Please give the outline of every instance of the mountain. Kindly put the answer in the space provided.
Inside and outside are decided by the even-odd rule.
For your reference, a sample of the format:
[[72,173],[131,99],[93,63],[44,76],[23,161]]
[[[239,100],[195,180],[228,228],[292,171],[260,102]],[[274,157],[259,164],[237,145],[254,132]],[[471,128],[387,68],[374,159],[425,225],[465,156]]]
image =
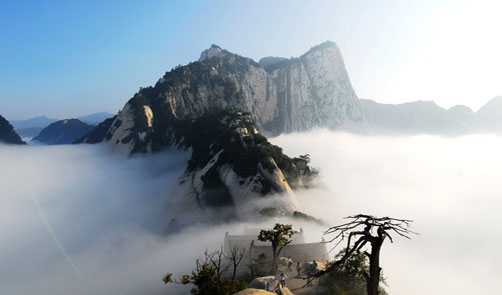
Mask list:
[[25,144],[14,130],[13,126],[3,117],[0,114],[0,143],[15,144]]
[[[167,206],[167,212],[170,212],[168,231],[176,230],[182,225],[198,222],[250,218],[262,215],[282,215],[297,216],[300,209],[292,189],[308,188],[316,173],[309,168],[304,158],[290,158],[283,154],[281,147],[270,144],[266,138],[261,135],[250,113],[230,111],[221,111],[210,114],[206,114],[196,119],[186,119],[175,122],[170,129],[171,145],[191,152],[186,171],[178,180],[170,196]],[[261,204],[257,202],[268,196],[276,196],[273,204],[265,202]]]
[[300,131],[306,131],[318,127],[350,129],[365,123],[357,97],[351,85],[339,50],[334,42],[326,42],[313,48],[299,58],[285,59],[264,67],[250,59],[229,52],[215,45],[201,53],[200,59],[185,66],[180,66],[167,73],[152,87],[143,88],[128,101],[102,140],[109,138],[117,150],[127,153],[155,151],[164,147],[168,141],[164,135],[171,121],[199,117],[207,113],[212,113],[222,110],[233,109],[251,113],[260,130],[267,136]]
[[[12,124],[16,130],[32,128],[44,128],[57,121],[60,119],[49,118],[46,116],[38,116],[36,117],[25,120],[12,121]],[[106,119],[114,116],[113,114],[105,112],[100,112],[92,114],[86,116],[78,117],[77,119],[85,123],[92,125],[97,125]]]
[[12,124],[16,130],[20,129],[33,128],[31,127],[43,128],[47,127],[49,125],[59,120],[57,119],[49,118],[45,116],[39,116],[37,117],[36,117],[25,120],[12,121]]
[[31,127],[29,128],[17,129],[16,131],[21,137],[24,141],[28,141],[39,135],[43,128],[39,127]]
[[284,154],[280,148],[270,144],[265,136],[300,131],[305,131],[318,127],[337,129],[349,129],[364,126],[365,122],[358,100],[352,87],[339,50],[335,43],[327,42],[312,48],[299,58],[266,58],[261,60],[261,64],[213,45],[201,53],[200,59],[185,66],[179,66],[168,72],[153,86],[140,89],[125,105],[118,115],[101,123],[90,133],[75,142],[88,143],[108,142],[116,152],[128,155],[136,153],[150,153],[172,148],[186,150],[191,156],[184,174],[179,178],[168,199],[169,231],[191,222],[222,221],[257,214],[303,216],[294,196],[294,190],[308,187],[315,176],[305,157],[290,158]]
[[487,130],[500,133],[502,130],[502,96],[495,97],[479,109],[476,113],[478,117],[483,123]]
[[360,104],[372,132],[376,134],[418,134],[423,133],[432,134],[455,135],[467,134],[486,130],[481,119],[468,107],[459,105],[446,109],[440,107],[431,101],[419,101],[400,104],[386,104],[378,103],[372,100],[364,99],[360,99]]
[[105,120],[114,116],[113,114],[106,112],[98,112],[100,113],[96,113],[89,115],[77,118],[79,120],[90,125],[97,125]]
[[74,141],[88,133],[95,128],[95,126],[84,123],[77,119],[70,119],[66,120],[61,120],[51,124],[47,127],[42,130],[39,135],[32,140],[51,145],[66,144],[70,144],[74,142]]

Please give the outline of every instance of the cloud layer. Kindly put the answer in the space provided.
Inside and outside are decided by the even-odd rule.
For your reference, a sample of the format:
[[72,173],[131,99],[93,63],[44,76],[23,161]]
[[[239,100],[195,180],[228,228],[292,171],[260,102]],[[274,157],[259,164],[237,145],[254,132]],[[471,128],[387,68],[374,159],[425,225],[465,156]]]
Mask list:
[[[215,249],[220,246],[226,231],[237,233],[243,230],[244,224],[209,226],[196,225],[177,234],[164,237],[159,234],[165,227],[166,218],[163,205],[174,182],[186,165],[186,154],[175,152],[126,159],[111,154],[105,146],[36,146],[16,147],[0,146],[0,235],[2,239],[0,250],[0,294],[187,294],[187,289],[163,285],[161,278],[168,271],[180,274],[193,268],[195,258],[207,248]],[[501,242],[500,191],[502,138],[494,136],[472,136],[453,138],[426,136],[400,137],[368,137],[322,131],[287,135],[271,139],[290,155],[310,153],[313,165],[321,169],[322,183],[318,189],[300,192],[298,196],[305,212],[323,218],[333,224],[339,223],[345,215],[364,213],[414,219],[414,229],[421,234],[410,241],[397,238],[394,244],[385,244],[381,262],[392,294],[494,294],[498,292],[497,280],[502,274],[502,270],[497,262],[502,260],[497,248]],[[306,232],[308,240],[318,240],[321,228],[311,227]],[[254,225],[261,228],[267,224]]]
[[414,229],[421,234],[410,241],[397,238],[394,244],[385,244],[382,254],[382,266],[387,277],[391,294],[495,294],[499,292],[498,280],[502,275],[502,269],[498,263],[502,258],[498,246],[502,241],[501,231],[502,217],[499,213],[502,203],[501,197],[502,137],[479,135],[452,138],[428,136],[392,137],[368,137],[342,133],[334,133],[320,130],[311,133],[286,135],[273,139],[274,143],[282,146],[287,154],[293,155],[310,153],[313,165],[321,169],[325,187],[315,192],[304,192],[302,200],[316,200],[311,202],[303,202],[307,211],[313,212],[333,223],[342,222],[340,217],[360,213],[414,219]]

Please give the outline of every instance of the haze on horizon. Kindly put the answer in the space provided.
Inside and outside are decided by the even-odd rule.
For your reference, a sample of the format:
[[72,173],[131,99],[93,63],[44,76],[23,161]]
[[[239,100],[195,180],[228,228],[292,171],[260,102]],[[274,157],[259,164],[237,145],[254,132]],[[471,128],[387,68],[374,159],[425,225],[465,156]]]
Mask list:
[[502,94],[500,79],[502,43],[501,38],[502,19],[498,15],[502,4],[494,1],[388,1],[273,1],[234,2],[230,1],[205,2],[121,1],[119,10],[114,2],[87,1],[77,4],[67,1],[29,2],[7,1],[0,12],[0,41],[3,45],[0,54],[0,88],[1,112],[10,120],[24,119],[42,114],[51,117],[75,117],[99,111],[116,112],[140,87],[154,84],[166,71],[179,64],[185,64],[198,58],[201,51],[214,43],[233,52],[258,60],[265,56],[299,56],[313,46],[327,40],[335,41],[341,49],[350,78],[358,96],[388,103],[398,103],[415,100],[433,100],[442,107],[464,104],[476,110],[494,96]]

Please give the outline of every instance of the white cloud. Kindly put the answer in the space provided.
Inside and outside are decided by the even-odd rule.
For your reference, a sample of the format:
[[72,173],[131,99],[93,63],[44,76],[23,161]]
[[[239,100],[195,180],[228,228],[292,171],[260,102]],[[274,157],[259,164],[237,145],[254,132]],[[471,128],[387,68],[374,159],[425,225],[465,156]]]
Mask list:
[[[216,249],[221,245],[225,231],[238,234],[245,224],[232,224],[216,226],[196,225],[177,234],[164,237],[158,234],[166,227],[162,205],[172,184],[185,167],[186,155],[172,152],[126,159],[112,155],[104,146],[13,147],[0,146],[0,235],[2,239],[0,250],[0,294],[186,294],[188,290],[165,286],[161,280],[165,272],[183,273],[193,268],[195,258],[207,248]],[[340,222],[343,216],[360,212],[414,219],[414,229],[421,234],[410,241],[397,238],[394,244],[385,244],[381,262],[392,294],[494,294],[498,292],[497,280],[502,274],[498,261],[502,258],[497,248],[502,241],[500,235],[500,177],[502,138],[494,136],[470,136],[454,138],[427,136],[397,137],[367,137],[319,130],[306,134],[294,134],[271,139],[290,155],[310,153],[313,165],[320,168],[324,184],[315,190],[300,192],[298,196],[305,212],[323,218],[333,224]],[[304,227],[310,241],[318,239],[321,227],[296,225]],[[269,224],[253,224],[261,228]]]
[[296,134],[283,136],[273,139],[274,143],[284,147],[285,152],[291,155],[310,153],[314,166],[320,167],[326,187],[314,193],[307,192],[300,198],[307,207],[307,212],[313,212],[333,223],[339,223],[342,216],[363,213],[414,219],[414,229],[421,234],[410,241],[397,238],[394,244],[386,244],[383,249],[381,264],[387,277],[391,294],[498,294],[498,279],[502,274],[502,270],[496,262],[502,260],[498,247],[502,241],[500,234],[502,219],[499,213],[502,204],[499,197],[502,189],[500,182],[502,162],[502,137],[478,135],[454,138],[446,138],[429,136],[391,137],[368,137],[319,130],[308,134]]

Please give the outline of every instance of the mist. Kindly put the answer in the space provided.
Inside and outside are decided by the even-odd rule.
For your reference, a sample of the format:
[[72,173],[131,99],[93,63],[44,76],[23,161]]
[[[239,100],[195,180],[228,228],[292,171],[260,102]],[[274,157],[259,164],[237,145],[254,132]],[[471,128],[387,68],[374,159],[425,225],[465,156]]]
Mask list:
[[412,240],[396,237],[393,244],[386,242],[382,249],[381,265],[389,285],[388,290],[390,294],[500,294],[498,281],[502,274],[502,254],[497,250],[501,242],[502,217],[499,212],[502,207],[501,193],[502,137],[486,135],[476,135],[452,138],[429,136],[389,137],[379,136],[362,136],[318,130],[310,133],[285,135],[272,139],[273,143],[283,147],[286,154],[293,155],[310,153],[312,160],[312,166],[320,168],[323,185],[316,190],[300,193],[299,197],[306,212],[319,216],[333,224],[339,224],[344,216],[361,213],[414,220],[413,229],[421,235],[412,236]]
[[[225,233],[241,234],[246,224],[240,223],[212,225],[196,223],[174,234],[164,235],[170,219],[166,204],[171,189],[180,175],[184,172],[189,154],[177,151],[168,151],[154,155],[141,155],[128,158],[116,155],[104,145],[24,146],[12,146],[0,145],[0,235],[2,239],[0,250],[0,294],[147,294],[189,294],[190,286],[166,285],[161,280],[168,271],[178,275],[191,272],[195,265],[195,261],[205,250],[214,251],[222,246]],[[250,227],[263,228],[273,225],[274,219],[261,223],[254,222]],[[316,228],[314,237],[319,240],[321,228]],[[275,202],[273,197],[267,203]]]
[[[189,287],[167,286],[162,283],[162,276],[168,271],[177,274],[188,272],[194,267],[195,258],[206,249],[220,248],[226,231],[238,235],[246,224],[237,223],[214,226],[196,224],[176,234],[163,236],[168,218],[164,205],[171,188],[184,169],[188,154],[171,150],[155,155],[126,158],[115,155],[104,145],[36,146],[13,147],[0,145],[0,235],[2,239],[0,250],[0,294],[188,294]],[[360,213],[414,219],[414,231],[421,233],[410,240],[395,237],[394,244],[384,243],[381,262],[390,294],[498,294],[497,280],[502,274],[501,257],[496,248],[501,241],[500,192],[500,177],[502,137],[480,135],[452,138],[429,136],[411,136],[405,137],[363,136],[319,130],[313,132],[280,136],[270,140],[291,156],[309,153],[314,167],[321,171],[321,183],[316,189],[296,193],[303,211],[334,224],[341,222],[343,216]],[[319,240],[322,227],[295,223],[295,227],[302,226],[309,241]],[[265,227],[277,220],[270,220],[250,227]]]

